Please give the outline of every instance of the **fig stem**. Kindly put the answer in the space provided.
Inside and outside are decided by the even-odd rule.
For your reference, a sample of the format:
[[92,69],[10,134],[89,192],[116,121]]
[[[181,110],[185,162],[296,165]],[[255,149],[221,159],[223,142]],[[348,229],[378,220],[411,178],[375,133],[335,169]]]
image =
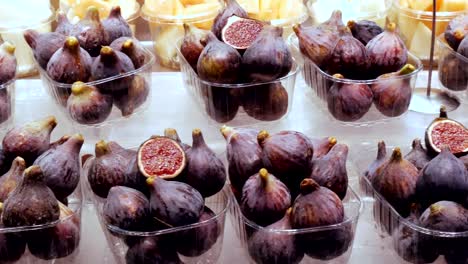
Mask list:
[[344,76],[341,74],[337,73],[332,76],[334,78],[340,79],[344,79]]
[[132,39],[129,39],[125,41],[122,45],[122,50],[127,51],[129,51],[133,49],[134,47],[134,43]]
[[72,36],[68,36],[70,37],[67,37],[64,45],[65,48],[71,51],[77,51],[81,48],[80,47],[78,39]]
[[37,165],[35,165],[28,167],[24,172],[24,179],[33,180],[37,180],[41,181],[43,180],[43,176],[41,168]]
[[101,140],[97,142],[95,146],[95,153],[96,157],[100,157],[108,153],[109,153],[109,149],[108,144],[103,140]]
[[289,217],[291,216],[293,210],[292,207],[289,207],[286,211],[285,215]]
[[150,177],[146,179],[146,181],[147,185],[152,186],[154,183],[157,177],[157,176],[155,177]]
[[330,146],[333,146],[337,144],[337,139],[334,137],[329,137],[329,140],[328,138]]
[[111,17],[117,17],[121,16],[121,7],[119,6],[114,6],[111,10],[108,17],[110,18]]
[[380,141],[378,142],[378,146],[377,159],[379,160],[385,158],[385,157],[387,153],[386,152],[386,146],[384,141]]
[[268,132],[265,130],[261,130],[257,136],[257,140],[260,145],[263,145],[263,142],[270,136]]
[[263,187],[267,187],[269,182],[269,175],[268,171],[264,168],[262,168],[261,170],[260,168],[259,174],[262,184]]
[[167,137],[172,139],[179,143],[181,142],[181,140],[176,130],[177,129],[171,128],[166,128],[164,131],[164,135]]
[[446,109],[445,105],[443,105],[440,107],[440,111],[439,118],[448,118],[447,110]]
[[93,6],[89,6],[87,10],[86,17],[88,19],[95,21],[100,22],[99,9],[97,7]]
[[396,23],[392,22],[391,22],[387,24],[386,29],[387,31],[391,32],[395,32],[396,28]]
[[84,93],[85,93],[87,86],[86,87],[85,83],[78,81],[79,82],[75,82],[72,86],[72,93],[75,95],[80,95]]
[[300,191],[302,195],[306,195],[315,191],[319,189],[320,187],[320,185],[312,179],[311,178],[307,178],[303,180],[302,181],[300,184]]
[[418,138],[417,138],[413,140],[412,144],[412,148],[415,149],[422,149],[422,147],[421,140]]
[[393,152],[390,160],[393,161],[397,161],[397,162],[402,160],[402,156],[401,149],[398,147],[396,147]]
[[442,207],[440,205],[434,204],[430,206],[430,211],[431,215],[437,215],[441,213],[442,209]]
[[234,131],[232,127],[225,125],[223,125],[220,129],[221,133],[226,140],[234,133]]
[[14,54],[16,47],[11,43],[7,41],[5,41],[2,45],[5,51],[12,55]]
[[202,133],[200,129],[197,128],[192,131],[192,138],[193,142],[192,143],[193,147],[197,148],[198,147],[205,146],[206,144]]
[[399,70],[398,75],[402,76],[405,75],[409,74],[415,71],[415,67],[411,64],[407,64],[405,65]]
[[351,20],[347,22],[347,27],[352,28],[356,25],[356,22],[353,20]]

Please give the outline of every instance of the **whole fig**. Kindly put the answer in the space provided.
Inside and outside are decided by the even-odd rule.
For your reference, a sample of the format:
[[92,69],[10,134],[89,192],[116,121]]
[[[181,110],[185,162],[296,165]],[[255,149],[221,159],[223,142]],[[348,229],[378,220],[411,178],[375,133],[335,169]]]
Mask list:
[[132,114],[141,106],[146,102],[149,96],[150,91],[151,87],[150,86],[144,77],[140,75],[136,75],[133,79],[129,88],[117,91],[113,93],[114,103],[117,108],[119,108],[123,116],[128,116]]
[[57,50],[50,59],[47,65],[47,73],[50,78],[57,82],[69,84],[79,81],[87,82],[90,77],[92,60],[90,55],[84,49],[80,47],[79,41],[74,37],[67,37],[63,45],[63,47]]
[[103,123],[110,114],[112,109],[113,97],[110,95],[101,93],[95,86],[89,85],[82,82],[76,82],[72,85],[71,94],[67,101],[67,110],[73,120],[81,124],[89,124],[87,125]]
[[444,36],[447,42],[452,48],[453,50],[457,50],[461,41],[464,39],[467,34],[468,36],[468,15],[464,14],[461,14],[453,19],[449,22],[444,33]]
[[201,41],[206,38],[207,32],[203,30],[199,29],[192,24],[184,23],[183,28],[184,26],[184,38],[182,43],[180,49],[181,54],[183,55],[185,59],[196,72],[197,70],[197,63],[200,56],[205,46]]
[[53,193],[47,186],[44,180],[44,176],[39,166],[31,166],[25,170],[24,175],[22,180],[5,202],[3,207],[2,218],[3,224],[7,227],[28,226],[45,224],[50,223],[59,219],[60,210],[58,202]]
[[270,225],[255,232],[252,237],[248,241],[248,251],[250,255],[255,262],[261,264],[277,264],[288,263],[295,264],[300,263],[304,256],[304,254],[297,242],[296,235],[291,233],[282,232],[280,231],[292,229],[291,222],[291,214],[292,210],[290,207],[286,212],[283,218]]
[[356,121],[363,117],[371,108],[373,100],[373,95],[372,91],[367,84],[343,81],[344,76],[340,74],[336,74],[332,76],[336,79],[328,92],[327,99],[328,110],[336,120],[348,122]]
[[240,96],[238,90],[240,89],[236,89],[221,87],[202,85],[202,90],[204,106],[206,112],[211,118],[217,122],[222,123],[226,123],[234,119],[237,115],[240,103]]
[[412,143],[412,149],[406,156],[405,154],[405,159],[412,163],[416,168],[420,171],[424,168],[427,163],[430,162],[431,158],[428,154],[427,152],[422,145],[420,139],[414,139]]
[[261,226],[267,226],[281,219],[286,211],[291,205],[291,196],[287,187],[273,175],[269,173],[266,169],[262,168],[258,173],[250,177],[246,182],[242,190],[242,195],[240,207],[243,214],[246,218]]
[[74,25],[69,21],[65,13],[61,11],[58,11],[56,16],[57,26],[55,30],[55,32],[61,34],[65,36],[69,36]]
[[287,112],[289,104],[289,98],[288,93],[281,83],[282,82],[276,82],[274,83],[266,84],[248,87],[244,88],[242,92],[242,104],[245,111],[248,115],[258,120],[267,121],[272,121],[277,120],[284,116]]
[[24,38],[33,51],[34,57],[40,66],[45,70],[50,59],[56,51],[63,47],[66,37],[59,33],[53,32],[41,33],[36,31],[32,29],[30,29],[23,32]]
[[145,237],[130,247],[129,248],[125,256],[126,263],[129,264],[155,263],[162,264],[183,264],[178,255],[176,251],[172,248],[165,245],[165,241],[161,241],[155,237]]
[[448,54],[442,58],[439,62],[440,66],[439,67],[439,79],[443,85],[445,87],[450,90],[455,91],[462,91],[468,89],[468,63],[463,61],[460,57],[454,54]]
[[383,30],[378,24],[373,21],[367,20],[363,20],[357,21],[352,20],[348,21],[347,26],[351,31],[352,35],[357,39],[364,45],[367,45],[368,42],[375,37],[383,32]]
[[461,232],[468,231],[468,210],[459,204],[451,201],[439,201],[439,202],[432,204],[429,208],[424,211],[419,220],[421,226],[427,228],[440,231],[453,232]]
[[5,202],[5,201],[13,190],[15,189],[22,179],[24,171],[26,168],[26,164],[24,160],[20,157],[16,157],[13,161],[10,169],[7,173],[0,177],[0,202]]
[[219,12],[219,13],[214,20],[214,22],[211,30],[216,37],[220,40],[222,39],[222,30],[225,26],[226,25],[229,18],[234,15],[238,17],[245,18],[249,17],[248,16],[247,12],[238,4],[236,0],[223,0],[225,5],[224,9]]
[[110,43],[117,39],[121,37],[132,37],[132,32],[126,20],[121,16],[121,10],[120,6],[113,6],[107,18],[102,21],[102,26],[104,29],[108,36],[108,43]]
[[383,140],[378,142],[377,152],[377,156],[375,160],[370,164],[364,174],[369,180],[371,183],[375,176],[377,169],[387,161],[387,156],[386,145],[384,141]]
[[[17,233],[12,232],[10,233],[0,233],[0,260],[4,263],[14,263],[18,261],[23,255],[25,251],[26,247],[26,242],[23,236]],[[0,203],[0,207],[3,211],[3,204]]]
[[327,137],[323,138],[314,138],[310,139],[313,147],[314,152],[313,155],[313,160],[320,158],[326,155],[337,143],[337,139],[334,137]]
[[109,35],[100,20],[98,7],[90,6],[87,11],[85,17],[76,24],[71,30],[69,34],[77,38],[80,44],[90,55],[94,57],[98,56],[102,46],[110,45]]
[[47,185],[54,193],[58,200],[63,201],[71,194],[74,192],[79,183],[80,177],[80,165],[79,154],[85,138],[80,134],[75,134],[62,144],[48,150],[38,157],[34,163],[34,165],[39,165],[44,175],[45,181]]
[[186,152],[187,160],[186,173],[185,173],[182,181],[197,189],[203,197],[209,197],[219,192],[223,188],[226,181],[226,174],[224,165],[220,159],[216,155],[207,145],[204,140],[203,135],[200,129],[194,129],[192,133],[193,142],[191,148]]
[[121,37],[114,40],[110,45],[111,48],[117,51],[119,51],[127,55],[131,60],[133,64],[135,69],[138,69],[144,65],[146,61],[146,53],[143,46],[141,44],[137,39],[129,37]]
[[14,157],[21,156],[26,162],[26,164],[32,164],[36,158],[49,149],[50,139],[50,135],[57,124],[57,122],[54,116],[50,116],[43,119],[26,123],[25,125],[16,127],[8,131],[2,141],[3,150],[7,156]]
[[15,78],[17,65],[17,61],[15,55],[14,55],[16,47],[11,43],[7,41],[0,45],[0,85],[7,83]]
[[338,31],[342,30],[345,26],[343,22],[341,10],[337,10],[334,10],[329,18],[330,19],[328,19],[320,24],[319,25],[320,27],[329,29],[334,31]]

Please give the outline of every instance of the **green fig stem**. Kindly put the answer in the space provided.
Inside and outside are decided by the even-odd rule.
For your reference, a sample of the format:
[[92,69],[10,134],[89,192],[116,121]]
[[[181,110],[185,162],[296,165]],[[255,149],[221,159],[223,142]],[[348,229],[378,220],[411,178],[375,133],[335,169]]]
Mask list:
[[336,73],[338,74],[335,74],[331,77],[339,79],[344,79],[344,76],[342,74]]
[[85,83],[79,81],[74,83],[73,82],[72,89],[72,94],[76,96],[78,96],[86,93],[89,92],[90,89],[89,88]]
[[84,144],[82,143],[84,143],[84,138],[82,134],[78,133],[76,134],[75,134],[71,137],[69,138],[72,140],[78,143]]
[[293,209],[294,208],[290,207],[286,210],[285,215],[285,216],[290,217],[292,214]]
[[100,22],[100,18],[99,9],[97,7],[93,6],[89,6],[87,10],[86,17],[86,19],[89,19],[98,22]]
[[14,54],[16,47],[11,43],[7,41],[5,41],[2,45],[3,49],[8,53],[12,55]]
[[319,189],[320,187],[320,185],[312,179],[311,178],[307,178],[303,180],[302,181],[300,184],[300,191],[302,195],[306,195],[315,191]]
[[351,20],[347,22],[347,26],[348,28],[352,28],[355,27],[356,23],[354,20]]
[[258,143],[262,146],[266,139],[270,137],[269,133],[265,130],[261,130],[257,136],[257,139]]
[[156,176],[154,177],[150,177],[146,179],[146,182],[148,186],[153,186],[155,181],[156,181],[157,178],[160,178]]
[[194,129],[192,132],[192,146],[195,148],[203,146],[206,146],[206,144],[202,133],[200,129]]
[[184,35],[189,35],[191,30],[190,25],[191,24],[185,23],[183,25],[184,31]]
[[103,46],[100,51],[100,55],[101,59],[102,62],[107,65],[112,64],[118,60],[118,58],[116,52],[109,46]]
[[409,74],[415,71],[416,70],[414,66],[411,64],[407,64],[405,65],[398,71],[397,75],[401,76]]
[[337,144],[337,139],[334,137],[330,137],[328,138],[329,146],[333,146]]
[[44,177],[41,169],[38,165],[34,165],[29,167],[24,171],[24,176],[23,178],[27,180],[40,181],[42,181]]
[[440,111],[439,118],[448,118],[447,110],[445,106],[446,105],[442,105],[440,108]]
[[465,35],[464,30],[460,29],[456,29],[453,34],[453,35],[455,38],[456,39],[460,41],[465,37]]
[[391,157],[390,160],[391,161],[397,162],[402,161],[403,157],[402,156],[401,149],[398,147],[396,147],[393,152]]
[[261,168],[263,169],[260,169],[259,174],[262,184],[262,185],[265,189],[269,184],[269,173],[265,168]]
[[432,204],[429,208],[430,210],[430,214],[434,216],[435,215],[437,215],[441,213],[442,211],[442,206],[436,204]]
[[110,150],[108,145],[109,144],[104,141],[105,140],[101,140],[97,142],[95,146],[95,156],[99,158],[100,157],[110,152]]
[[121,17],[121,7],[119,6],[114,6],[111,10],[108,16],[108,18],[116,18]]
[[232,127],[225,125],[223,125],[220,129],[220,131],[223,136],[226,140],[230,138],[234,133],[234,129]]
[[64,44],[64,48],[72,52],[77,52],[80,48],[80,46],[79,42],[77,38],[72,36],[68,36],[70,37],[67,37],[65,42]]
[[24,159],[18,156],[14,159],[12,164],[11,166],[11,170],[22,171],[24,171],[26,167],[26,163]]
[[[130,51],[134,49],[134,41],[131,39],[129,39],[125,41],[122,45],[122,51],[126,51]],[[125,53],[127,52],[123,52]]]
[[391,22],[386,25],[386,30],[390,32],[395,32],[397,27],[396,24],[397,23]]
[[378,144],[377,159],[379,160],[385,158],[386,154],[387,154],[386,151],[386,146],[384,141],[382,140],[383,141],[379,141]]
[[176,130],[177,129],[171,128],[166,128],[164,131],[164,136],[172,139],[179,143],[181,143],[181,140]]

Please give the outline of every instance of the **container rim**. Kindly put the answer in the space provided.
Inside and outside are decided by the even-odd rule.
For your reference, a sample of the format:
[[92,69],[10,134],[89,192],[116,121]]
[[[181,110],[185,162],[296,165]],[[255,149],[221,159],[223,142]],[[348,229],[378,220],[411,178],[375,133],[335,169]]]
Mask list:
[[[365,12],[359,13],[359,17],[356,19],[361,20],[367,19],[371,20],[380,14],[385,14],[383,17],[386,15],[391,8],[393,4],[393,0],[383,0],[385,3],[385,9],[377,11]],[[311,6],[316,2],[319,0],[309,0],[306,2],[306,6],[308,10],[311,14],[311,18],[314,18],[314,16],[312,16],[312,12],[314,11]]]
[[[137,19],[140,15],[140,13],[141,7],[139,3],[135,1],[135,11],[126,18],[124,16],[124,18],[128,23],[132,22]],[[71,23],[73,22],[72,20],[73,18],[68,17],[67,12],[65,12],[66,11],[62,9],[62,4],[63,0],[59,0],[59,7],[56,11],[56,15],[59,12],[64,12],[68,19],[69,19]],[[72,6],[68,6],[69,9],[73,8]],[[64,3],[67,5],[69,4]],[[66,6],[65,8],[67,8]]]
[[37,21],[31,24],[26,25],[22,25],[8,28],[2,28],[0,25],[0,32],[1,34],[18,31],[22,31],[33,28],[32,29],[46,25],[52,23],[55,19],[56,15],[56,11],[51,5],[49,8],[51,12],[51,14],[49,17],[42,21]]
[[[274,232],[280,234],[298,235],[303,234],[316,232],[333,230],[339,228],[343,227],[351,223],[355,222],[357,223],[360,216],[363,210],[363,204],[360,198],[354,190],[349,184],[348,187],[348,191],[351,195],[350,199],[353,199],[348,203],[354,203],[352,204],[359,203],[359,210],[353,210],[353,215],[346,217],[345,215],[345,220],[342,222],[337,224],[322,226],[309,228],[297,229],[288,229],[282,230],[272,229],[261,226],[257,224],[245,217],[243,213],[241,212],[240,207],[238,207],[243,223],[256,230],[264,230],[270,232]],[[234,197],[232,199],[237,203]]]
[[220,2],[219,9],[215,10],[208,11],[201,13],[194,14],[182,16],[166,15],[155,15],[151,14],[147,6],[146,2],[141,8],[141,17],[147,21],[150,22],[165,24],[172,24],[195,23],[199,23],[211,20],[215,18],[218,14],[222,7]]
[[[206,85],[217,87],[230,88],[237,89],[255,86],[267,84],[276,83],[291,78],[295,78],[302,68],[302,64],[298,62],[300,61],[295,56],[294,52],[291,52],[292,57],[293,61],[293,66],[288,74],[280,78],[267,82],[245,83],[231,84],[217,83],[206,81],[201,79],[195,71],[189,64],[181,53],[180,48],[183,38],[176,41],[176,49],[179,59],[180,63],[187,65],[187,66],[191,72],[195,76],[198,81]],[[292,46],[287,43],[290,48]]]
[[[399,11],[404,13],[404,14],[413,18],[426,19],[432,19],[432,11],[429,11],[417,10],[406,7],[404,7],[398,4],[398,1],[393,1],[393,6]],[[447,19],[451,19],[459,15],[466,14],[468,14],[468,10],[462,10],[458,11],[437,11],[437,16],[438,18]]]
[[437,42],[440,48],[444,50],[449,51],[451,56],[452,55],[456,57],[456,58],[462,61],[466,64],[468,65],[468,58],[462,55],[451,48],[448,44],[445,39],[444,34],[437,36]]
[[[306,60],[310,62],[316,70],[318,72],[324,77],[329,80],[338,83],[343,83],[364,84],[371,85],[377,83],[382,82],[382,80],[377,78],[373,79],[365,80],[342,79],[336,78],[329,74],[324,71],[319,67],[311,60],[307,56],[303,55],[298,46],[298,37],[293,33],[288,37],[288,41],[290,44],[290,46],[294,47],[302,56]],[[423,65],[421,60],[416,56],[408,51],[408,57],[415,62],[416,65],[414,65],[416,69],[412,72],[408,74],[395,76],[384,79],[389,81],[391,80],[395,80],[410,79],[415,76],[423,69]]]
[[7,88],[11,85],[15,83],[16,79],[16,77],[12,79],[5,83],[0,85],[0,90],[3,89]]

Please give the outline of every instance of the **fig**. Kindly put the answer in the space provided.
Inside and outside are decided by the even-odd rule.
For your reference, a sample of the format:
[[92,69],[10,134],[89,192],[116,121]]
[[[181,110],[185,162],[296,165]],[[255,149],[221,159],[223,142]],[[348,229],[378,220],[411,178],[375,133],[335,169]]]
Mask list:
[[371,183],[375,176],[377,169],[387,161],[387,156],[386,145],[384,141],[383,140],[378,142],[377,152],[377,156],[375,160],[370,164],[364,174],[369,180]]
[[26,248],[26,243],[23,237],[16,233],[0,233],[0,261],[3,263],[15,263],[20,260],[24,253]]
[[427,163],[430,162],[431,158],[428,154],[427,152],[422,145],[420,139],[414,139],[412,143],[412,149],[406,156],[405,154],[405,159],[412,163],[416,168],[420,171],[424,168]]
[[463,161],[462,162],[466,165],[465,166],[467,169],[468,171],[468,155],[464,156],[459,159]]
[[269,173],[266,169],[262,168],[257,174],[251,176],[246,182],[243,187],[240,207],[243,214],[246,218],[261,226],[267,226],[281,219],[284,215],[286,211],[291,205],[291,196],[286,185],[273,175]]
[[376,191],[386,199],[401,215],[406,216],[409,214],[410,205],[415,197],[416,191],[416,186],[419,175],[418,169],[410,162],[403,158],[400,148],[396,147],[394,150],[389,160],[378,167],[372,179],[372,185]]
[[107,18],[102,21],[102,26],[107,33],[108,37],[108,43],[110,43],[117,39],[121,37],[132,37],[132,32],[129,25],[125,19],[121,16],[121,10],[120,6],[113,6]]
[[15,78],[16,72],[17,62],[16,58],[14,54],[16,49],[14,45],[7,41],[0,45],[0,85],[7,83]]
[[200,225],[194,228],[182,231],[177,234],[178,241],[176,247],[179,254],[189,257],[197,257],[203,254],[209,250],[216,242],[222,231],[222,227],[216,218],[215,220],[216,214],[212,210],[205,206],[203,211],[198,221]]
[[284,116],[287,112],[289,104],[289,99],[288,92],[280,82],[273,83],[247,87],[242,90],[242,104],[245,111],[248,115],[258,120],[265,121],[272,121],[277,120]]
[[463,203],[465,201],[468,190],[468,176],[467,171],[462,161],[453,155],[448,147],[443,147],[441,153],[433,159],[422,169],[421,174],[417,182],[417,195],[423,204],[431,204],[438,201],[445,200]]
[[0,148],[0,174],[4,174],[9,170],[11,166],[12,158],[6,154],[2,148]]
[[56,18],[57,24],[55,31],[57,33],[61,34],[65,36],[70,36],[71,31],[74,25],[69,21],[65,13],[61,11],[58,11],[57,14]]
[[26,41],[31,48],[33,52],[34,57],[39,65],[45,70],[50,59],[56,51],[63,47],[66,37],[59,33],[53,32],[41,33],[31,29],[27,29],[23,34]]
[[347,82],[343,80],[345,78],[340,74],[336,74],[332,76],[336,79],[328,92],[327,99],[328,110],[336,120],[348,122],[356,121],[363,117],[368,112],[372,105],[373,99],[373,95],[372,91],[367,84],[363,83]]
[[13,190],[14,190],[21,180],[23,176],[24,171],[26,168],[26,164],[24,160],[20,157],[16,157],[13,161],[10,169],[7,173],[0,177],[0,202],[5,202],[5,201]]
[[50,78],[57,82],[69,84],[79,81],[87,82],[90,77],[92,60],[90,55],[82,48],[80,46],[78,40],[74,37],[67,37],[63,45],[63,47],[57,50],[50,59],[47,65],[47,73]]
[[287,75],[291,70],[293,63],[291,52],[288,47],[282,36],[283,30],[281,27],[265,26],[258,37],[253,42],[245,51],[242,58],[242,66],[248,80],[255,82],[267,82],[272,81]]
[[192,133],[193,140],[192,147],[186,152],[187,160],[187,165],[186,172],[183,176],[182,181],[197,189],[203,197],[209,197],[219,192],[223,188],[226,181],[226,174],[224,164],[207,145],[204,140],[203,135],[200,129],[194,129]]
[[334,10],[331,15],[329,19],[320,24],[319,26],[323,28],[327,28],[332,30],[334,31],[338,31],[342,30],[345,26],[343,23],[342,16],[342,12],[339,10]]
[[43,119],[27,123],[22,126],[18,126],[8,131],[3,139],[2,145],[5,155],[12,157],[21,156],[26,162],[26,164],[32,164],[36,158],[49,149],[50,139],[50,135],[57,124],[57,122],[54,116],[50,116]]
[[2,220],[5,227],[13,227],[38,225],[50,223],[59,219],[60,210],[58,202],[53,193],[47,186],[44,180],[44,176],[39,166],[31,166],[24,171],[23,179],[19,183],[17,187],[10,194],[3,207]]
[[323,138],[315,138],[311,139],[312,146],[314,151],[313,156],[313,160],[318,159],[326,155],[337,143],[337,139],[334,137],[327,137]]
[[75,190],[79,183],[80,177],[80,165],[79,154],[85,138],[80,134],[76,134],[72,136],[62,144],[50,149],[45,152],[35,160],[34,165],[39,165],[44,175],[45,181],[47,185],[54,193],[58,200],[63,201]]
[[238,17],[244,18],[248,18],[248,15],[246,11],[238,4],[236,0],[223,0],[225,4],[225,6],[223,10],[221,10],[214,20],[211,30],[216,37],[221,40],[222,38],[222,31],[228,21],[228,19],[234,15]]
[[444,36],[447,42],[452,48],[453,50],[457,50],[461,41],[463,40],[466,35],[468,35],[468,15],[466,14],[461,14],[450,21],[447,26],[444,33]]
[[240,201],[243,187],[248,178],[258,172],[263,166],[262,153],[262,149],[258,143],[257,138],[258,131],[253,129],[241,129],[223,126],[221,132],[227,143],[226,151],[228,166],[228,174],[231,187],[237,199]]
[[91,56],[95,57],[99,55],[102,46],[110,45],[109,35],[100,20],[98,7],[90,6],[87,11],[85,17],[76,24],[70,31],[70,35],[77,38],[82,48],[84,48]]
[[[115,50],[108,46],[103,46],[98,57],[94,61],[91,67],[91,80],[95,81],[125,74],[134,70],[135,70],[134,66],[130,58],[122,52]],[[132,84],[133,76],[124,77],[102,83],[96,86],[103,92],[106,93],[111,93],[129,88]]]
[[467,58],[468,58],[468,37],[465,36],[463,40],[461,41],[459,46],[457,50],[458,53]]
[[194,71],[197,71],[197,63],[200,56],[205,46],[203,42],[207,35],[207,32],[198,28],[192,24],[184,23],[183,28],[184,26],[184,37],[180,49],[181,54],[183,55],[185,59],[190,65]]
[[293,26],[293,29],[298,38],[300,51],[318,66],[322,68],[328,61],[331,56],[333,49],[334,49],[339,38],[339,34],[335,31],[331,29],[323,27],[307,27],[302,24]]
[[0,89],[0,124],[8,120],[12,115],[12,101],[11,93],[8,92],[8,89],[4,89],[7,87],[3,87],[1,88]]
[[197,64],[197,71],[200,78],[206,81],[217,83],[235,83],[239,78],[242,58],[238,51],[225,43],[218,40],[212,33],[208,33],[206,40],[206,45],[199,57]]
[[383,32],[383,29],[373,21],[366,20],[362,20],[358,21],[350,20],[347,24],[348,28],[350,29],[353,36],[355,38],[360,41],[363,45],[367,45],[368,42],[375,37]]
[[106,142],[101,140],[95,144],[95,155],[96,157],[92,162],[88,172],[88,181],[93,192],[97,195],[103,198],[106,198],[110,189],[115,186],[124,186],[134,188],[142,191],[141,189],[144,184],[144,177],[136,173],[127,173],[129,172],[133,172],[132,167],[136,161],[136,152],[132,150],[128,150],[123,148],[114,141]]
[[174,181],[167,181],[160,177],[156,176],[147,179],[147,183],[150,187],[151,196],[150,197],[150,214],[159,221],[169,226],[174,227],[182,226],[196,223],[200,218],[203,212],[204,206],[204,200],[201,194],[196,189],[185,183]]
[[441,152],[442,148],[445,146],[449,146],[452,153],[457,156],[462,156],[468,154],[468,141],[466,140],[468,137],[468,129],[464,127],[461,123],[449,118],[447,114],[446,106],[441,106],[440,111],[439,117],[433,120],[426,130],[425,135],[425,144],[427,148],[429,153],[434,156]]
[[174,140],[178,143],[179,143],[183,150],[186,152],[191,148],[191,146],[182,142],[176,130],[177,129],[171,128],[166,128],[164,131],[164,136],[170,138]]
[[163,179],[171,179],[177,177],[185,169],[187,162],[187,157],[183,149],[180,144],[171,138],[158,136],[152,136],[151,138],[142,143],[138,150],[137,158],[139,171],[147,178],[154,177],[160,177]]
[[148,223],[149,215],[149,202],[144,194],[132,188],[121,186],[115,186],[110,189],[105,203],[103,207],[103,215],[105,220],[108,225],[112,225],[120,228],[124,230],[137,231],[143,231]]
[[135,75],[133,79],[131,84],[129,88],[124,90],[116,91],[113,95],[114,100],[114,104],[120,109],[123,116],[128,116],[132,114],[141,106],[146,102],[150,92],[150,86],[144,77],[139,75]]
[[68,112],[73,120],[81,124],[88,124],[88,125],[101,123],[107,119],[110,114],[112,109],[113,97],[107,94],[103,94],[94,86],[86,84],[82,82],[76,82],[72,85],[71,94],[67,101],[67,106]]
[[260,34],[265,24],[262,22],[254,19],[242,18],[235,15],[229,17],[226,24],[222,30],[221,36],[221,40],[227,44],[238,50],[242,52],[246,49],[252,45],[252,44]]
[[169,247],[157,238],[153,237],[144,237],[137,243],[131,246],[126,253],[125,258],[127,264],[142,264],[147,263],[170,264],[181,264],[183,263],[180,259],[175,249]]
[[127,55],[131,60],[133,64],[135,69],[138,69],[144,65],[146,61],[146,53],[143,46],[141,44],[137,39],[129,37],[121,37],[115,40],[109,45],[113,49],[119,51]]
[[452,54],[447,54],[446,56],[440,59],[439,64],[439,79],[443,86],[448,89],[454,91],[462,91],[468,89],[468,63],[463,61],[458,55]]
[[366,46],[370,67],[376,75],[380,75],[391,72],[395,72],[402,68],[407,63],[408,57],[408,51],[404,43],[398,34],[396,24],[391,22],[386,25],[385,31],[378,35],[368,42]]
[[295,234],[291,233],[281,232],[283,230],[288,230],[292,229],[291,222],[291,214],[292,210],[290,207],[281,219],[270,225],[255,232],[252,237],[248,241],[248,250],[250,255],[255,262],[261,264],[277,264],[288,263],[295,264],[300,263],[304,256],[303,252],[299,246]]
[[335,192],[340,198],[340,199],[344,199],[347,193],[348,177],[346,166],[346,164],[348,153],[348,146],[343,144],[335,144],[327,154],[312,161],[312,172],[310,176],[315,182],[322,186],[326,187],[331,190]]
[[468,210],[461,205],[457,203],[450,201],[445,201],[443,200],[433,204],[427,209],[423,213],[420,217],[419,221],[421,226],[427,228],[434,230],[450,232],[461,232],[468,231]]
[[39,230],[31,232],[28,236],[28,250],[36,257],[45,260],[50,260],[62,258],[70,255],[78,248],[80,240],[80,220],[77,214],[63,204],[60,204],[60,221],[53,227]]
[[221,123],[226,123],[230,121],[236,117],[239,107],[240,102],[239,97],[239,89],[235,89],[222,87],[210,86],[204,85],[200,88],[202,88],[203,99],[206,113],[215,121]]
[[341,34],[340,38],[338,39],[334,48],[332,52],[326,67],[328,72],[332,74],[340,73],[350,78],[355,79],[361,79],[365,78],[364,74],[367,74],[368,62],[366,47],[358,40],[346,31],[346,33]]
[[384,74],[378,77],[376,82],[372,83],[370,87],[374,95],[374,104],[379,111],[386,116],[391,117],[396,117],[401,115],[407,111],[409,107],[412,95],[411,78],[402,78],[402,77],[415,71],[415,67],[411,64],[407,64],[397,72]]
[[310,176],[311,170],[311,160],[313,156],[313,148],[309,139],[303,133],[292,131],[284,131],[271,135],[267,131],[263,130],[258,133],[257,139],[263,150],[263,160],[264,164],[268,170],[286,184],[294,197],[297,192],[298,186],[303,179]]

